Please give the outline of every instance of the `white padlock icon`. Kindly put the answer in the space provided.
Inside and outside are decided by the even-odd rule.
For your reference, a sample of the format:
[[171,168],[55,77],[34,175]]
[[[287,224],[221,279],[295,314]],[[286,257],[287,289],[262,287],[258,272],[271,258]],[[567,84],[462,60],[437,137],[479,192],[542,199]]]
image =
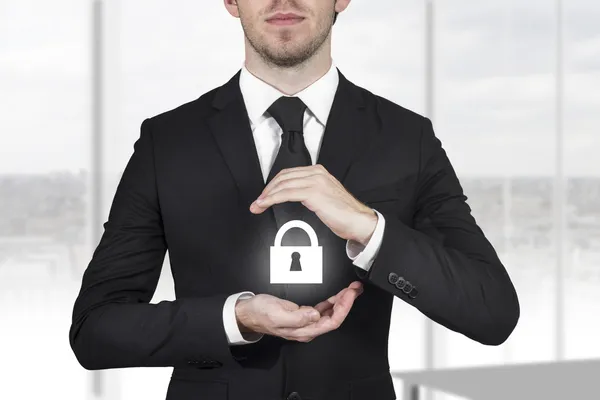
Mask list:
[[[322,253],[322,247],[318,245],[317,235],[311,226],[307,223],[301,220],[291,220],[282,225],[275,236],[274,245],[270,247],[270,283],[296,284],[297,283],[322,283],[323,272]],[[310,239],[310,246],[281,246],[283,235],[290,229],[295,227],[300,228],[306,232]]]

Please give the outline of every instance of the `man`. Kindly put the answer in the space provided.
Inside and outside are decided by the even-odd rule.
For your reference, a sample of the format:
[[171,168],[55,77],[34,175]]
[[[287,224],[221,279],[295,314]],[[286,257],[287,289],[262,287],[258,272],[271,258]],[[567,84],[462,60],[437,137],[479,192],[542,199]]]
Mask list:
[[[353,84],[334,66],[331,57],[331,30],[338,13],[345,11],[351,0],[224,0],[229,14],[240,19],[245,33],[245,63],[227,83],[182,106],[143,121],[140,135],[117,189],[101,240],[83,277],[82,287],[74,307],[69,343],[85,369],[174,366],[166,399],[394,400],[395,396],[387,355],[390,316],[394,296],[410,304],[437,323],[485,345],[499,345],[509,337],[519,319],[519,302],[508,274],[473,217],[454,171],[429,120]],[[270,284],[269,255],[277,229],[291,219],[303,219],[314,229],[323,252],[323,284]],[[168,248],[177,300],[150,304]],[[287,233],[283,245],[297,245],[307,235],[296,228]]]

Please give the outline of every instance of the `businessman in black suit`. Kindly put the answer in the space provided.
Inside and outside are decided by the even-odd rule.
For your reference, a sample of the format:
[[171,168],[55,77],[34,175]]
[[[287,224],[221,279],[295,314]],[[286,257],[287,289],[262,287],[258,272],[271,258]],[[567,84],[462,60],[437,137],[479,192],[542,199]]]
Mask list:
[[[140,135],[116,191],[102,237],[83,276],[82,286],[74,307],[69,341],[80,364],[89,370],[132,367],[174,367],[167,393],[167,400],[213,399],[308,400],[395,400],[387,353],[390,316],[394,296],[408,303],[434,321],[485,345],[501,345],[515,328],[520,312],[515,289],[497,254],[474,219],[456,175],[429,120],[351,83],[334,65],[331,56],[331,29],[339,12],[344,11],[351,0],[223,0],[230,15],[240,18],[245,35],[246,57],[242,67],[228,82],[188,103],[143,121]],[[269,254],[277,230],[291,218],[304,220],[314,229],[323,252],[323,284],[270,284]],[[176,300],[151,304],[167,248],[175,285]],[[306,234],[295,227],[285,235],[284,245],[306,245]]]

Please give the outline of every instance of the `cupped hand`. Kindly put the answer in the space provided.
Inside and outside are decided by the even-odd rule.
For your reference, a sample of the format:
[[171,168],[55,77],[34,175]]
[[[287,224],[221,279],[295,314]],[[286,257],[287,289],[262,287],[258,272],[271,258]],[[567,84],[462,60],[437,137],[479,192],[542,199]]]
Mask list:
[[307,306],[300,306],[290,301],[266,294],[259,294],[251,298],[238,301],[235,308],[238,324],[242,332],[254,332],[278,336],[288,340],[295,340],[301,342],[308,342],[321,335],[336,329],[340,327],[351,309],[355,300],[363,291],[361,281],[354,281],[347,287],[343,289],[337,294],[320,303],[313,307]]
[[308,342],[319,336],[339,328],[347,317],[355,301],[363,292],[363,284],[359,281],[354,281],[347,287],[343,289],[337,294],[319,303],[314,307],[321,315],[318,321],[299,328],[285,328],[281,330],[283,334],[291,337],[296,340],[304,342]]

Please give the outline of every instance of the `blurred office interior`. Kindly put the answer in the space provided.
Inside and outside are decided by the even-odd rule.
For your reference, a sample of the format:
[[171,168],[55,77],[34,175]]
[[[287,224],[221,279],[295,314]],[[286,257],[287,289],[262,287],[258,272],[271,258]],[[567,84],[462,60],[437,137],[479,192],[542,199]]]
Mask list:
[[[485,381],[498,382],[510,398],[538,399],[542,384],[566,386],[575,398],[595,398],[582,379],[600,360],[600,156],[600,3],[593,0],[493,0],[478,2],[463,0],[354,0],[333,27],[333,60],[353,83],[430,118],[458,175],[476,219],[504,263],[520,296],[521,318],[512,336],[502,346],[485,346],[435,324],[400,299],[395,299],[389,343],[389,359],[399,399],[495,399],[500,393]],[[0,0],[0,125],[0,279],[0,399],[60,398],[67,399],[164,399],[172,368],[137,368],[91,372],[79,366],[67,342],[71,313],[84,271],[99,240],[119,178],[133,150],[143,120],[187,102],[226,82],[243,64],[243,32],[239,21],[227,13],[222,1],[176,0]],[[153,302],[174,299],[168,254]],[[575,365],[580,369],[554,370],[546,367]]]

